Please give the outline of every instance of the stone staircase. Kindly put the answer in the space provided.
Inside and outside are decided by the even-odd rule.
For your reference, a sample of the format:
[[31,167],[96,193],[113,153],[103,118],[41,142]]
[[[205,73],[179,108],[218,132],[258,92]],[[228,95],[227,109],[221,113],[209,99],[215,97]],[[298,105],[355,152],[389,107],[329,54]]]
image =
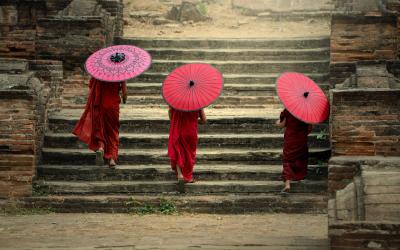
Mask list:
[[[153,55],[153,65],[146,73],[128,82],[129,95],[127,105],[121,105],[120,154],[119,165],[116,170],[94,166],[94,155],[70,133],[81,114],[85,99],[71,94],[65,108],[49,117],[49,128],[42,153],[42,162],[37,171],[34,197],[24,199],[29,205],[39,207],[50,207],[61,212],[127,212],[147,206],[158,206],[163,202],[171,203],[180,211],[216,213],[271,212],[302,213],[325,213],[327,208],[326,188],[327,184],[326,162],[330,154],[329,143],[325,138],[321,140],[320,135],[326,133],[327,126],[323,124],[316,127],[309,140],[311,150],[309,175],[307,180],[293,184],[293,195],[284,198],[278,194],[283,185],[280,178],[283,131],[275,128],[274,124],[282,107],[276,95],[274,83],[279,74],[285,71],[295,71],[304,72],[320,84],[322,88],[329,89],[327,84],[329,61],[329,38],[308,38],[286,40],[244,39],[209,40],[191,39],[135,39],[123,38],[116,42],[123,44],[133,44],[146,49]],[[194,62],[209,63],[219,68],[224,76],[224,92],[220,99],[212,106],[206,109],[208,125],[199,125],[199,142],[195,175],[197,183],[187,185],[185,194],[177,193],[173,174],[168,164],[167,149],[169,124],[166,105],[161,96],[161,83],[169,72],[180,65]]]

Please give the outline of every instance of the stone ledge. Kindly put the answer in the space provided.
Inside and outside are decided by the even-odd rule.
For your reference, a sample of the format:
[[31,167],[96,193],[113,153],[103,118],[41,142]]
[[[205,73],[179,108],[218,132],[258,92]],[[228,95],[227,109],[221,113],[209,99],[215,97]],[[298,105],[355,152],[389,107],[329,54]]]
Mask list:
[[333,18],[332,22],[339,23],[344,22],[342,23],[347,23],[347,21],[352,21],[352,24],[364,24],[362,25],[369,24],[383,23],[390,22],[396,22],[397,20],[396,16],[367,16],[364,14],[360,12],[350,12],[350,14],[337,12],[333,12]]
[[36,95],[35,95],[34,91],[30,90],[0,90],[0,100],[22,99],[27,100],[34,100]]
[[400,157],[394,157],[374,156],[335,156],[330,159],[329,164],[340,165],[351,165],[360,164],[370,166],[374,165],[376,166],[377,164],[382,165],[386,164],[389,166],[400,166]]
[[28,68],[28,64],[29,66],[28,60],[23,59],[9,58],[0,58],[0,72],[10,73],[20,73],[25,72]]

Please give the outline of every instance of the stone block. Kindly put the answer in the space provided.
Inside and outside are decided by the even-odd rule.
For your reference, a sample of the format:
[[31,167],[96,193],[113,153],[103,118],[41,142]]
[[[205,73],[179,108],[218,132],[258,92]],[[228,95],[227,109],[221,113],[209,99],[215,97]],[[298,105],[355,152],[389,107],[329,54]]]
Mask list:
[[23,59],[7,58],[1,58],[0,61],[0,72],[7,73],[21,73],[27,71],[28,67],[28,61]]
[[3,5],[5,6],[0,6],[0,25],[4,25],[13,26],[17,25],[18,21],[18,15],[17,6],[13,5]]

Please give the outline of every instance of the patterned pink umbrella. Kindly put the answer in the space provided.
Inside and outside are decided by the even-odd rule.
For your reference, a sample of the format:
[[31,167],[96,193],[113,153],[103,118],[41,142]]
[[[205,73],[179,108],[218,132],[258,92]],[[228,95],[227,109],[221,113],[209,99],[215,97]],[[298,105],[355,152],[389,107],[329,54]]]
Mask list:
[[207,64],[186,64],[176,69],[171,73],[167,77],[163,84],[162,91],[163,96],[166,102],[175,109],[183,111],[194,111],[199,110],[213,103],[218,98],[222,91],[223,85],[223,79],[221,73],[215,68]]
[[292,115],[306,123],[313,124],[321,123],[327,119],[329,115],[329,102],[323,91],[321,90],[319,86],[306,76],[302,74],[293,72],[288,72],[283,74],[278,78],[276,86],[278,95],[280,99],[286,108]]
[[137,47],[129,45],[116,45],[99,50],[91,55],[87,60],[85,64],[85,67],[88,73],[96,79],[108,82],[119,82],[127,80],[141,74],[149,68],[151,64],[151,55],[146,51]]

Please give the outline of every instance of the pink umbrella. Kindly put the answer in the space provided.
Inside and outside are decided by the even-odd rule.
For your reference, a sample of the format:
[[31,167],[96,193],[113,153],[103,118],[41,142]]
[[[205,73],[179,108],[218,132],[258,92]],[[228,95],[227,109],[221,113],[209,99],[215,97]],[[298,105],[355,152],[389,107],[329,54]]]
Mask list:
[[329,115],[329,102],[324,93],[316,83],[306,76],[302,74],[293,72],[288,72],[283,74],[278,78],[276,86],[278,95],[280,99],[286,108],[292,115],[306,123],[313,124],[321,123],[327,119]]
[[85,68],[90,75],[99,80],[110,82],[119,82],[127,80],[141,74],[149,68],[151,64],[151,57],[149,53],[142,49],[134,46],[126,45],[116,45],[99,50],[91,55],[87,60],[85,64]]
[[213,103],[218,98],[222,91],[223,85],[223,79],[221,73],[213,67],[207,64],[186,64],[176,69],[171,73],[167,77],[163,84],[162,91],[163,96],[166,102],[175,109],[183,111],[192,111],[199,110]]

